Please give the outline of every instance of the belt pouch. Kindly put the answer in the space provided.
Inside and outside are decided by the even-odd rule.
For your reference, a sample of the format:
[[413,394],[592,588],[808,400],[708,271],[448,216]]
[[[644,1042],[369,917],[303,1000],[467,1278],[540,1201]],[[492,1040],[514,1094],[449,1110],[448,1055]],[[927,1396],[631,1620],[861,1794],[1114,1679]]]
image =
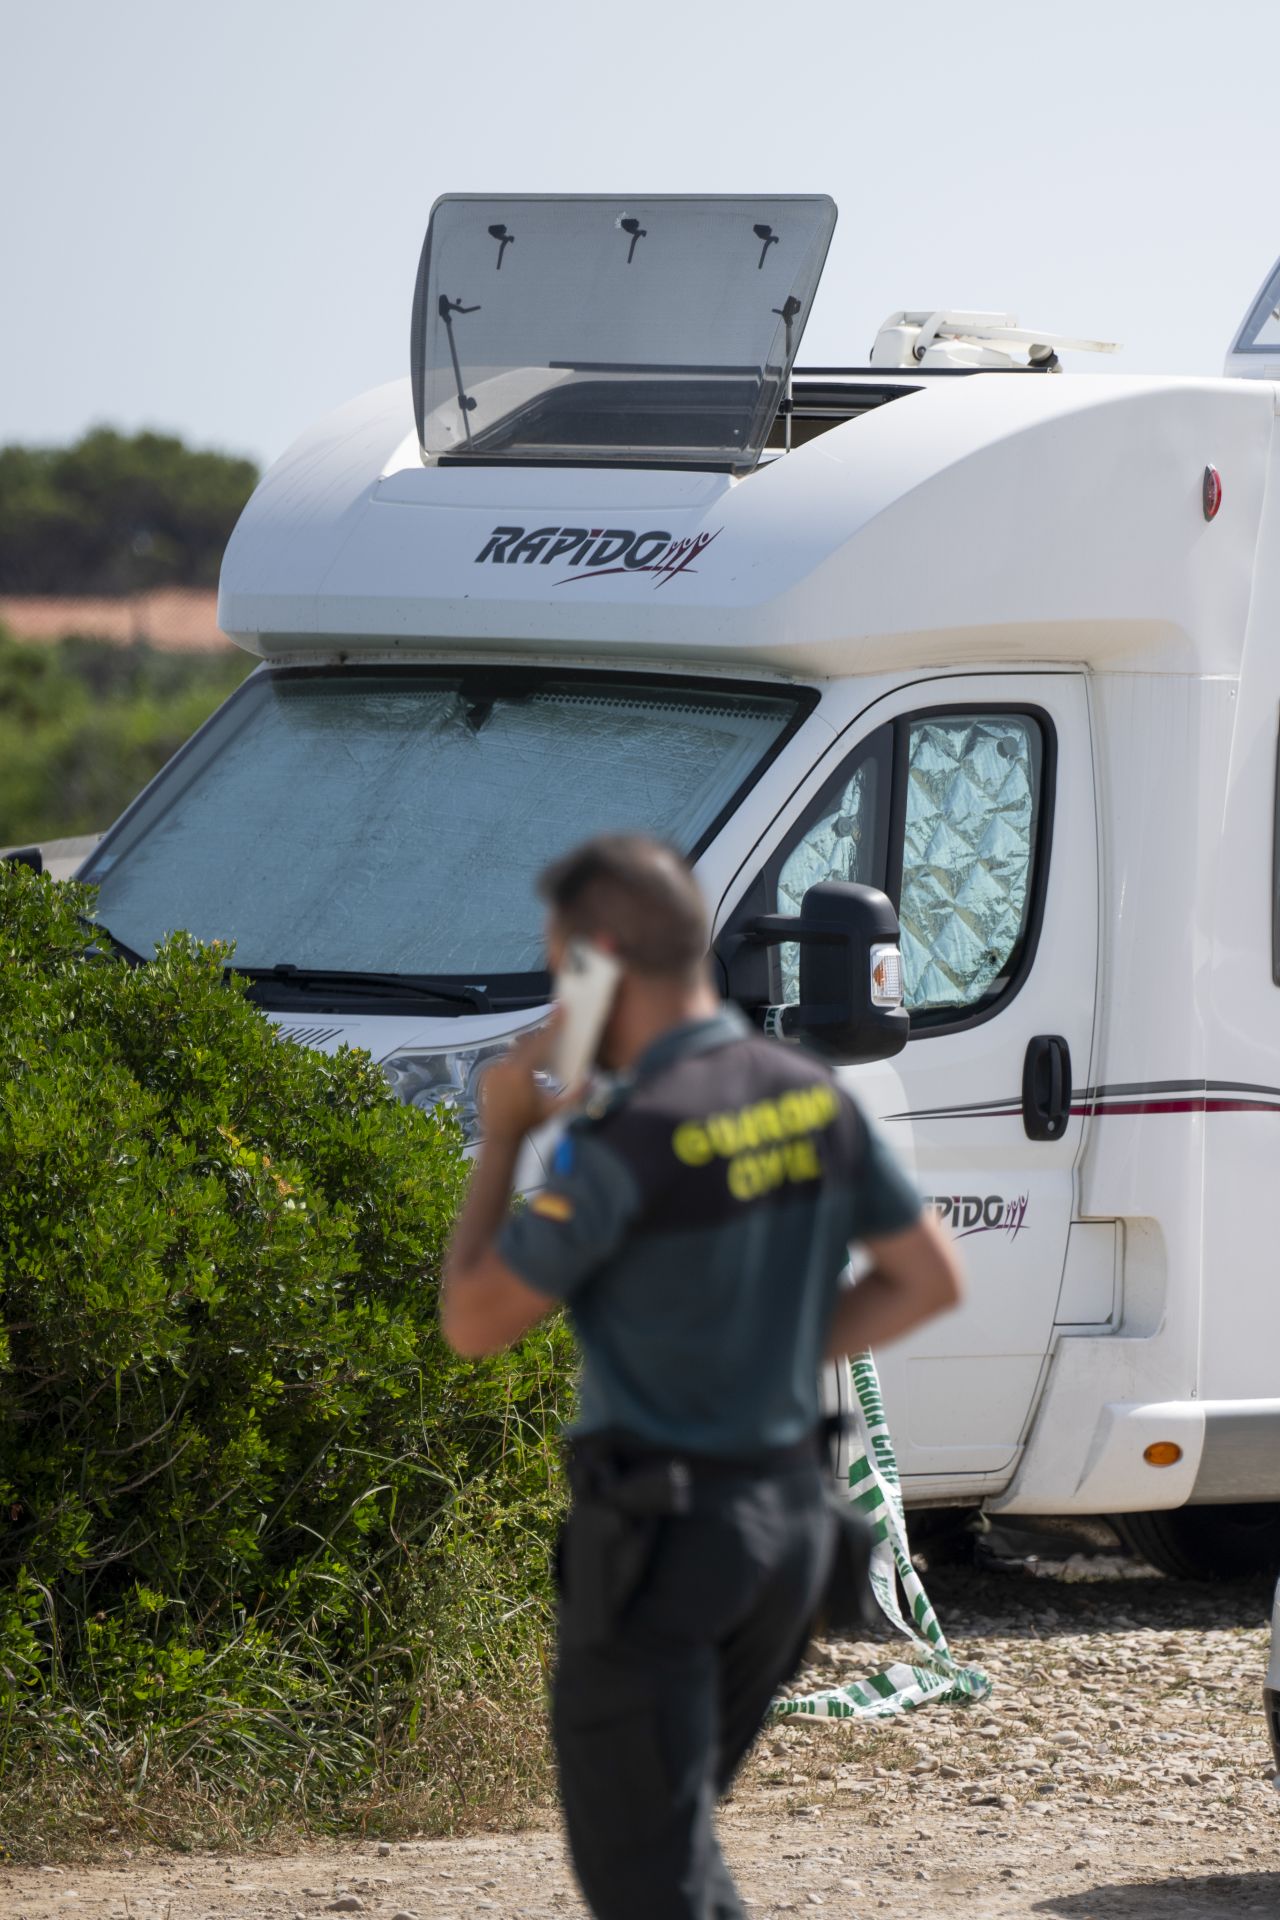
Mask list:
[[599,1645],[609,1639],[647,1571],[659,1525],[659,1515],[631,1515],[603,1502],[583,1500],[575,1503],[564,1531],[561,1556],[563,1591],[562,1629],[579,1646]]

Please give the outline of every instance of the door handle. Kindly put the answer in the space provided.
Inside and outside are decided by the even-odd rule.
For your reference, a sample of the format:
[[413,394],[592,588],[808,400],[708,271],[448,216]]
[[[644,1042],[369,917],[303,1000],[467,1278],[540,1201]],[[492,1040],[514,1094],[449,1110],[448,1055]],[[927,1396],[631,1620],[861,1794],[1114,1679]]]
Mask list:
[[1066,1039],[1057,1035],[1037,1035],[1030,1040],[1025,1054],[1022,1087],[1022,1113],[1026,1136],[1033,1140],[1053,1141],[1065,1134],[1071,1111],[1072,1085],[1070,1050]]

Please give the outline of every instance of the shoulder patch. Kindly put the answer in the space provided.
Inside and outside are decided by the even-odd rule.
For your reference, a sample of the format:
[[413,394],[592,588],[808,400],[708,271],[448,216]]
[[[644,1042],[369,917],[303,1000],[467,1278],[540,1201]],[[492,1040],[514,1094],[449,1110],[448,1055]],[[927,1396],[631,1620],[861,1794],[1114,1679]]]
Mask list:
[[532,1196],[529,1202],[530,1211],[541,1217],[561,1223],[565,1223],[573,1217],[574,1207],[572,1200],[565,1194],[544,1190]]

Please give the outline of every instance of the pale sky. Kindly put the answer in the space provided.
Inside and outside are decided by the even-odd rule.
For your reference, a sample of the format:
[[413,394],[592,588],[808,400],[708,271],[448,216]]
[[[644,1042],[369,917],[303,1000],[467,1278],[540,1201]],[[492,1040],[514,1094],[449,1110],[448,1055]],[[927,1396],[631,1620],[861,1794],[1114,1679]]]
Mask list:
[[97,423],[176,430],[193,441],[269,459],[326,409],[407,369],[411,290],[429,208],[441,191],[830,192],[841,217],[799,363],[863,363],[878,324],[896,306],[1008,309],[1025,324],[1124,342],[1122,355],[1070,367],[1215,374],[1245,308],[1280,249],[1275,186],[1277,0],[991,0],[990,4],[802,0],[138,0],[0,0],[0,441],[58,443]]

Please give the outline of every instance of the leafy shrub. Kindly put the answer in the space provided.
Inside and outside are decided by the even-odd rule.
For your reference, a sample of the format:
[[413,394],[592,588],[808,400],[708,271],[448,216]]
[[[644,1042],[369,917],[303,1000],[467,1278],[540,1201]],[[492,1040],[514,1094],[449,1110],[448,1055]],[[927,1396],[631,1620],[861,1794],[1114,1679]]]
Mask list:
[[161,584],[215,585],[222,550],[258,476],[253,462],[212,451],[190,449],[177,437],[146,431],[128,436],[100,426],[66,448],[36,448],[13,445],[0,448],[0,593],[125,593]]
[[466,1172],[454,1122],[395,1104],[369,1057],[349,1050],[330,1058],[286,1044],[221,971],[226,955],[176,935],[145,968],[84,954],[91,892],[0,864],[0,1793],[28,1794],[41,1757],[132,1778],[139,1754],[211,1792],[246,1787],[313,1808],[337,1805],[376,1779],[432,1775],[435,1739],[460,1701],[497,1697],[519,1670],[525,1710],[535,1703],[545,1617],[547,1549],[560,1504],[553,1438],[565,1411],[567,1334],[553,1323],[513,1354],[475,1368],[450,1354],[436,1328],[438,1262]]
[[253,658],[237,650],[214,654],[167,654],[140,642],[127,647],[71,636],[53,645],[17,642],[0,625],[0,846],[104,830],[251,669]]

